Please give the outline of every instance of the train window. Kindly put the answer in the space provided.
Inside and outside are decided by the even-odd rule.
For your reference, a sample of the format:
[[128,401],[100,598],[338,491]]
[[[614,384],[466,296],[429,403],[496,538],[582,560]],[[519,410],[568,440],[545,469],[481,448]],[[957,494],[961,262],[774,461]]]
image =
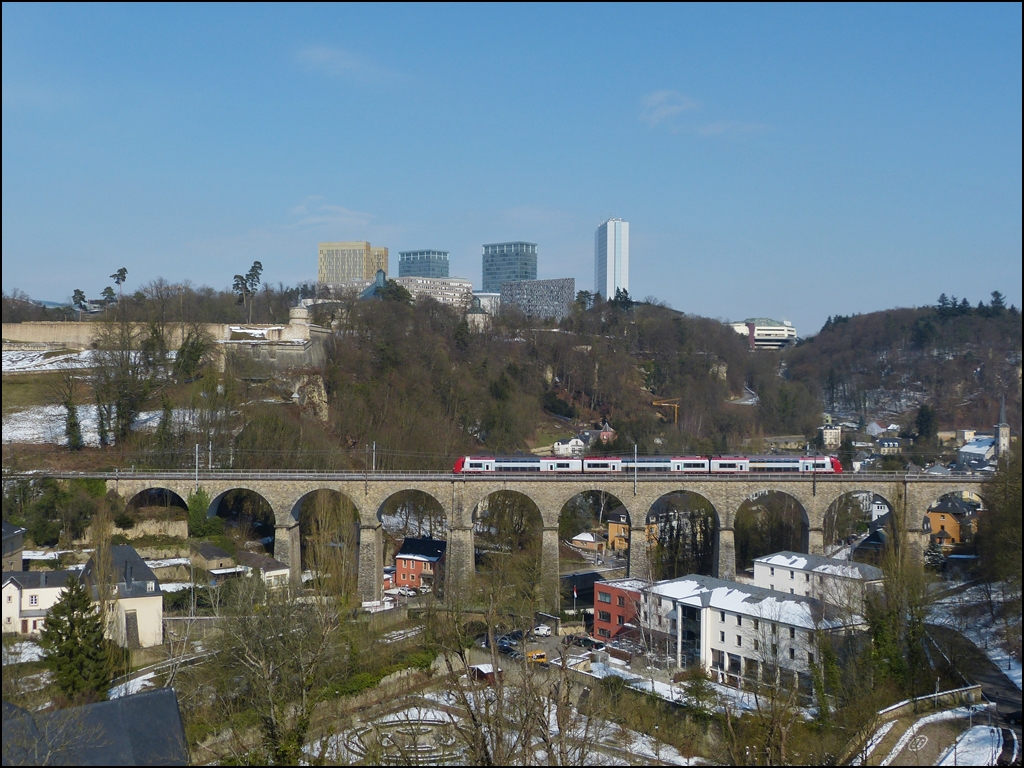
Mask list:
[[556,463],[556,468],[563,469],[569,468],[569,463],[559,462],[560,463]]

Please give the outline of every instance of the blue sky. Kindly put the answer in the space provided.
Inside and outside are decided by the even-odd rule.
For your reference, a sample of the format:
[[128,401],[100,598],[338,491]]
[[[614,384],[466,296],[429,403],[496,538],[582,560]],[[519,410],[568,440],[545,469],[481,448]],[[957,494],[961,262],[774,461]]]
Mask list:
[[156,277],[226,287],[257,258],[272,283],[315,279],[317,241],[363,239],[391,248],[391,271],[396,274],[399,249],[440,248],[451,252],[452,274],[480,281],[480,244],[517,238],[539,243],[539,277],[576,277],[578,288],[593,289],[593,230],[610,214],[631,222],[631,293],[654,296],[681,310],[730,320],[765,315],[793,320],[802,334],[816,332],[827,316],[930,303],[943,291],[978,301],[997,288],[1021,306],[1021,6],[334,6],[44,6],[3,4],[3,289],[21,288],[36,298],[62,300],[78,287],[98,296],[114,269],[128,267],[130,290]]

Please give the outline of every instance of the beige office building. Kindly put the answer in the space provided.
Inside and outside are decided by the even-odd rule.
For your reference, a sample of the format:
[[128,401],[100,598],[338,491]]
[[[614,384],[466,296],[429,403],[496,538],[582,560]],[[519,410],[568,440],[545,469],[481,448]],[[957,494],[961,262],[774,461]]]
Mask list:
[[388,249],[384,247],[372,247],[368,241],[353,241],[351,242],[321,242],[318,246],[318,282],[333,285],[358,280],[373,280],[378,270],[383,270],[387,275],[388,269]]

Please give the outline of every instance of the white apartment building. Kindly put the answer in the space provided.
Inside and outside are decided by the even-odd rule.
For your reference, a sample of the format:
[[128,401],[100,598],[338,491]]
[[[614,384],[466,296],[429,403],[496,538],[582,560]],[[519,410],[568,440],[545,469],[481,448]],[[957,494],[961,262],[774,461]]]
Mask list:
[[862,614],[865,598],[871,591],[880,589],[884,575],[881,569],[871,565],[845,560],[839,560],[816,555],[784,551],[754,559],[754,585],[760,588],[817,599],[848,613]]
[[780,349],[796,341],[797,333],[795,328],[790,321],[779,321],[768,318],[749,318],[745,321],[731,323],[731,327],[738,333],[748,338],[749,349]]
[[616,289],[629,290],[629,223],[620,219],[611,219],[602,223],[597,229],[595,235],[595,286],[594,291],[607,300],[615,298]]
[[842,621],[826,603],[800,595],[790,595],[706,576],[690,575],[678,579],[657,583],[643,592],[641,622],[653,639],[656,650],[675,660],[679,668],[700,664],[713,679],[732,686],[780,683],[787,687],[797,684],[804,693],[810,693],[812,685],[811,668],[821,659],[818,650],[819,636],[859,629],[860,618]]
[[467,310],[473,297],[472,282],[463,278],[451,277],[438,278],[415,276],[398,277],[395,282],[409,291],[413,299],[417,300],[422,297],[429,297],[440,303],[455,307],[460,310]]
[[3,573],[2,601],[2,634],[38,635],[44,626],[46,614],[61,596],[72,571],[17,571]]

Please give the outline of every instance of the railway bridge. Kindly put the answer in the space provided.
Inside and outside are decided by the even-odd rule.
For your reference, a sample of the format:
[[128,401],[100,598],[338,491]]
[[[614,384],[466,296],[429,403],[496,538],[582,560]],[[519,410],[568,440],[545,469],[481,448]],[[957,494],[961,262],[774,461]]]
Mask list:
[[166,489],[184,500],[201,486],[211,498],[210,515],[215,514],[222,498],[231,491],[244,490],[260,495],[273,510],[276,530],[274,557],[290,567],[295,578],[300,574],[300,506],[309,495],[322,490],[337,492],[351,501],[359,517],[359,590],[363,600],[381,599],[383,550],[382,512],[386,501],[399,492],[419,491],[434,499],[444,511],[447,533],[446,577],[450,585],[470,579],[474,572],[474,528],[482,503],[496,491],[515,491],[529,498],[538,507],[543,524],[541,566],[546,604],[558,608],[559,545],[558,524],[562,507],[580,493],[602,490],[620,500],[630,520],[629,574],[644,578],[650,576],[645,525],[653,505],[668,494],[684,492],[701,496],[713,506],[716,519],[717,575],[725,579],[735,575],[734,522],[742,503],[762,492],[773,491],[789,495],[802,507],[810,554],[824,552],[824,518],[831,504],[850,492],[869,492],[885,498],[893,509],[905,505],[907,532],[913,545],[925,546],[924,518],[927,507],[945,494],[965,491],[984,496],[983,480],[975,476],[937,476],[895,473],[822,475],[791,474],[695,475],[640,474],[602,475],[477,475],[442,473],[368,473],[289,471],[202,471],[192,472],[128,472],[50,475],[57,478],[98,477],[129,502],[140,493]]

